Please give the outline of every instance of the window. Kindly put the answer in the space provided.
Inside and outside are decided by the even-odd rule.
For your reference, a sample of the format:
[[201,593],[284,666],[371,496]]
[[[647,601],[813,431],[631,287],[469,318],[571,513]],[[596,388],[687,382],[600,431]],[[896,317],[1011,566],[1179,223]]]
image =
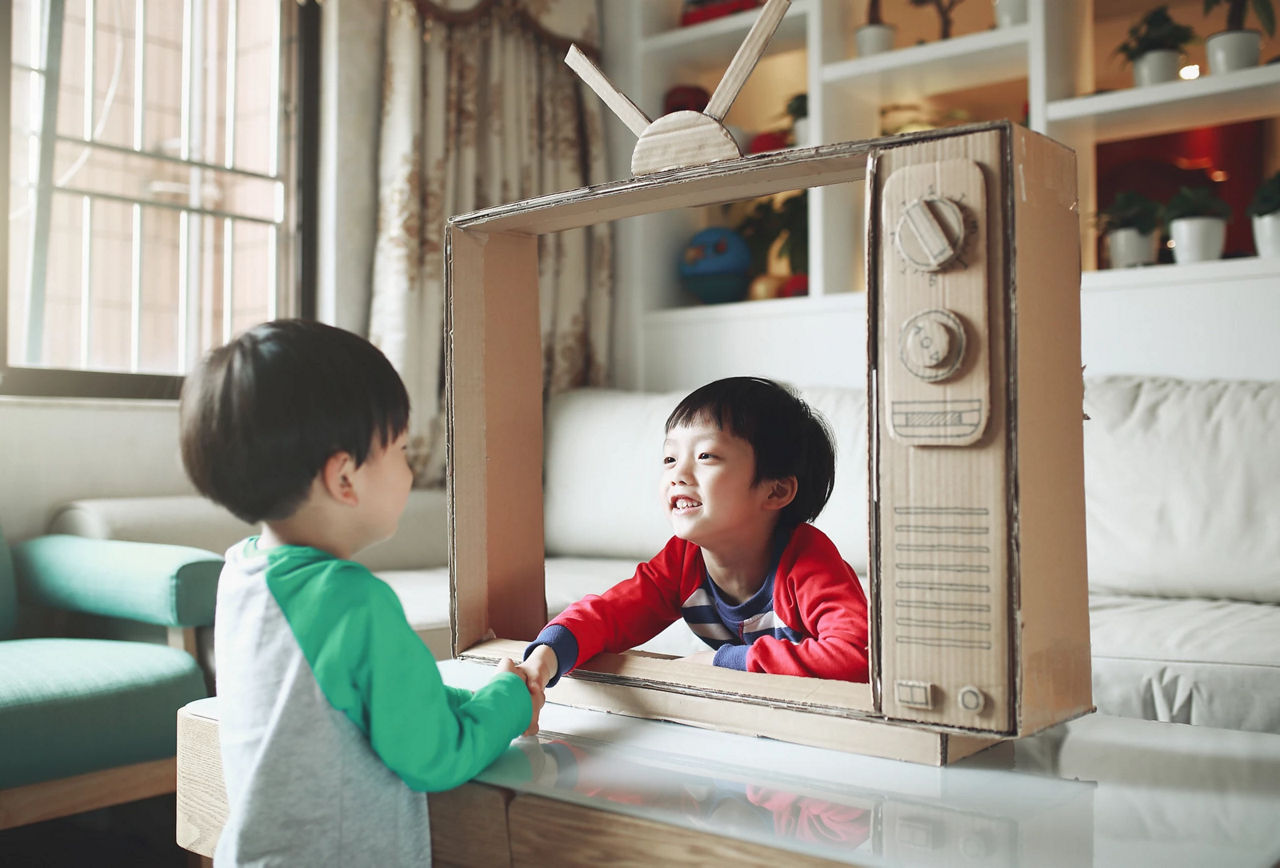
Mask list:
[[295,124],[299,4],[292,0],[14,0],[0,22],[10,76],[8,155],[8,256],[0,308],[0,392],[69,395],[171,397],[199,356],[246,326],[272,317],[298,314]]

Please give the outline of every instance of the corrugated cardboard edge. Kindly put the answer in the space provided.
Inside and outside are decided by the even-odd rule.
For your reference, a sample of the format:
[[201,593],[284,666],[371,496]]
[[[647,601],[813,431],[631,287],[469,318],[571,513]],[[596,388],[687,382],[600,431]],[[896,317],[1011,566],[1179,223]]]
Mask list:
[[[1018,541],[1013,589],[1017,596],[1015,639],[1019,644],[1017,732],[1021,737],[1092,711],[1082,429],[1083,387],[1080,353],[1080,249],[1068,241],[1078,233],[1075,155],[1064,145],[1014,126],[1008,137],[1010,174],[1007,189],[1016,243],[1009,250],[1013,286],[1010,296],[1010,368],[1018,381],[1038,384],[1035,389],[1012,389],[1012,478],[1016,484],[1013,538]],[[1036,195],[1028,195],[1028,179],[1033,179]],[[1036,251],[1034,256],[1018,256],[1018,249]]]
[[[548,691],[548,700],[571,706],[660,720],[745,735],[768,737],[795,743],[934,766],[945,765],[997,743],[1000,739],[984,734],[955,733],[884,721],[869,711],[870,697],[867,685],[716,670],[700,673],[706,667],[630,653],[598,655]],[[524,643],[492,639],[460,654],[460,659],[491,664],[504,655],[518,657]],[[833,694],[857,695],[863,710],[829,704]]]

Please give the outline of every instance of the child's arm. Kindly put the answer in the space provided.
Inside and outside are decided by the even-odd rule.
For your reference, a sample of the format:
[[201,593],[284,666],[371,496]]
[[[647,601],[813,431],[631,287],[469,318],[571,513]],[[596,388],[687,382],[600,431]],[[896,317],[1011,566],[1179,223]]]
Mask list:
[[[540,652],[539,671],[552,673],[545,685],[553,686],[561,676],[601,652],[621,653],[651,639],[680,617],[682,600],[696,589],[703,569],[696,547],[673,537],[658,555],[638,567],[634,575],[599,595],[589,595],[570,606],[547,625],[525,651],[526,665],[541,648],[549,648],[549,652]],[[684,580],[691,575],[691,584]]]
[[801,525],[779,564],[775,594],[775,614],[798,625],[809,637],[797,643],[769,636],[761,637],[749,646],[724,646],[716,652],[716,665],[753,671],[859,682],[866,682],[869,676],[868,651],[867,603],[855,573],[843,560],[832,542],[811,526]]
[[353,564],[338,562],[328,574],[297,585],[267,580],[326,698],[366,734],[375,752],[409,787],[421,791],[439,791],[459,786],[491,763],[532,721],[533,703],[524,682],[512,672],[501,672],[475,693],[444,685],[433,656],[407,622],[397,596],[385,583]]

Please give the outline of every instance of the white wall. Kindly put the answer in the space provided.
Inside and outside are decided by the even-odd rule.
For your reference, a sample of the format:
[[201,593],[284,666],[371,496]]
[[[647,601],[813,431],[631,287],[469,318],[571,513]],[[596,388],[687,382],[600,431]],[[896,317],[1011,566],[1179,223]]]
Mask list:
[[194,493],[180,465],[176,401],[49,399],[0,397],[0,528],[10,542],[42,533],[52,512],[62,503],[84,497]]

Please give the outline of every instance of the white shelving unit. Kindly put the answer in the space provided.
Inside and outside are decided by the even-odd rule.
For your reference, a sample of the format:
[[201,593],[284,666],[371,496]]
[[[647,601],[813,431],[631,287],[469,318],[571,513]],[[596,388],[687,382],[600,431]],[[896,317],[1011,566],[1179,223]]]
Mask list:
[[[1094,69],[1094,0],[1030,0],[1027,23],[996,29],[991,4],[978,0],[956,7],[958,36],[857,58],[852,37],[865,5],[847,0],[794,0],[772,43],[725,122],[755,130],[782,125],[781,108],[792,93],[808,92],[811,143],[820,144],[879,136],[882,106],[926,100],[973,89],[1010,89],[1025,100],[1030,126],[1077,149],[1085,268],[1093,269],[1094,143],[1211,124],[1280,116],[1280,65],[1139,89],[1131,88],[1093,95]],[[721,219],[714,209],[678,211],[619,224],[618,380],[621,387],[681,390],[730,373],[764,373],[807,385],[861,385],[864,377],[864,184],[845,184],[810,191],[810,296],[801,298],[702,306],[679,289],[675,262],[695,231]],[[606,55],[606,71],[652,118],[662,113],[662,96],[673,84],[698,84],[711,91],[756,17],[754,10],[687,27],[678,27],[680,0],[635,0],[605,6],[605,29],[620,28],[627,37],[613,42],[614,56]],[[619,123],[610,126],[614,165],[627,167],[634,139]],[[885,18],[906,14],[906,0],[887,0]],[[1275,271],[1261,267],[1244,281],[1275,281]],[[1210,281],[1215,276],[1174,270],[1169,274]]]

